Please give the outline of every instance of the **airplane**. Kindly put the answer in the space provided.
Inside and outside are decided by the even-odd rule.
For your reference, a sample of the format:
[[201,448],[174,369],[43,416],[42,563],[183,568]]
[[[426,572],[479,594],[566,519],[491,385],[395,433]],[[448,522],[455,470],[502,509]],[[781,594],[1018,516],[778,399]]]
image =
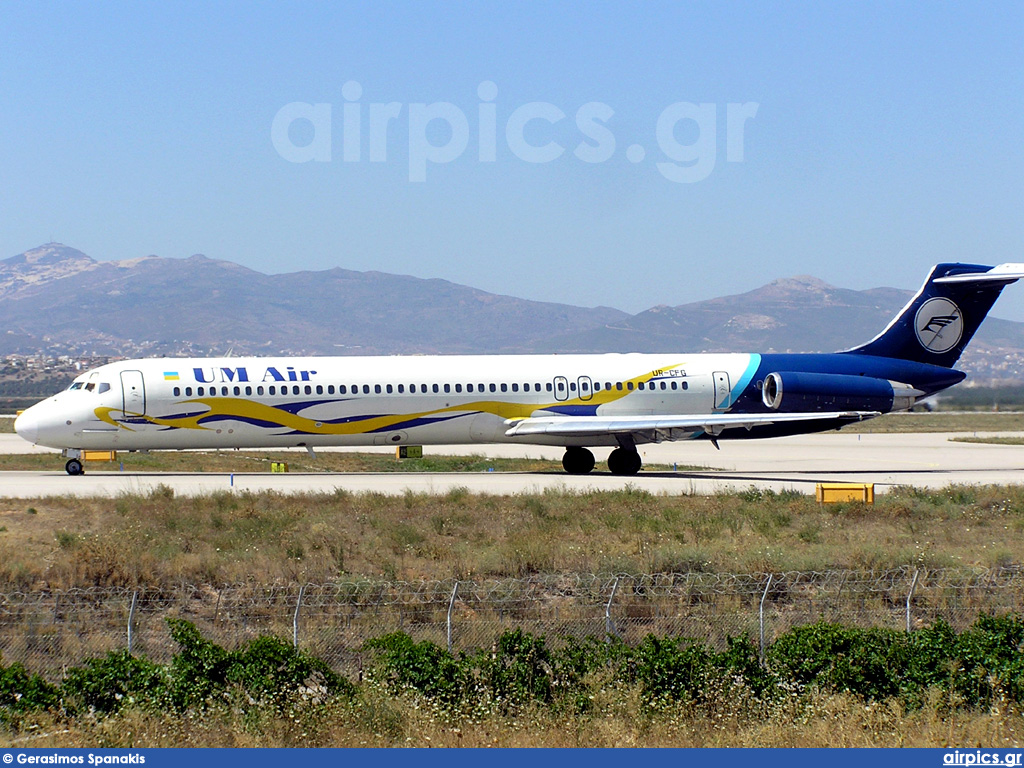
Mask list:
[[25,410],[16,418],[15,431],[30,443],[62,450],[67,474],[81,475],[83,450],[247,449],[342,446],[521,443],[564,447],[563,468],[570,474],[587,474],[595,468],[594,446],[611,446],[607,467],[615,475],[634,475],[642,467],[637,445],[675,440],[704,439],[719,447],[719,440],[764,438],[832,430],[889,412],[907,410],[920,400],[961,382],[967,375],[953,367],[1004,287],[1024,277],[1024,262],[991,266],[947,263],[934,266],[920,290],[878,336],[859,347],[829,354],[609,354],[347,357],[154,358],[113,362],[81,374],[67,389]]

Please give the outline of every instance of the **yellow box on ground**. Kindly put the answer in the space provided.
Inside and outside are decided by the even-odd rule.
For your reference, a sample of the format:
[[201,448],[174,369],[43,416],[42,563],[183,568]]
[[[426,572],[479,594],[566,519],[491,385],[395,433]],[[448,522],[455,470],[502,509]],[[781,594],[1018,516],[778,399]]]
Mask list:
[[272,473],[286,473],[289,471],[287,463],[283,462],[271,462],[271,469]]
[[869,504],[874,504],[874,483],[818,483],[816,487],[816,498],[819,503],[832,503],[850,501],[857,501]]
[[104,461],[111,462],[117,460],[117,455],[116,451],[90,450],[83,450],[81,453],[81,460],[86,462],[93,461]]
[[423,450],[422,446],[408,445],[406,446],[400,446],[396,447],[396,459],[404,459],[423,458]]

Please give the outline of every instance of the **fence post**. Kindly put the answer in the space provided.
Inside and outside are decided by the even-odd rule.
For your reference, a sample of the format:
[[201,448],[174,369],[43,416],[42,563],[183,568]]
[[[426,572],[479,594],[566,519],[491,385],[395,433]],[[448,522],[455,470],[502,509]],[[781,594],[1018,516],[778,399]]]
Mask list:
[[452,615],[454,603],[456,599],[459,583],[456,579],[448,606],[447,617],[447,649],[450,655],[452,651]]
[[765,588],[760,601],[759,610],[759,626],[760,648],[760,659],[763,663],[765,652],[764,616],[764,603],[772,582],[773,575],[769,574]]
[[919,576],[919,570],[915,570],[915,571],[911,586],[906,598],[906,630],[909,634],[911,630],[911,601]]
[[305,583],[300,588],[296,606],[293,617],[293,647],[298,651],[298,619],[304,593]]
[[134,590],[128,619],[127,634],[127,646],[129,654],[132,654],[133,640],[133,633],[132,628],[137,602],[138,590]]
[[611,617],[610,610],[616,593],[620,578],[619,576],[616,576],[609,599],[605,607],[606,633],[606,641],[610,640],[611,635],[619,636]]

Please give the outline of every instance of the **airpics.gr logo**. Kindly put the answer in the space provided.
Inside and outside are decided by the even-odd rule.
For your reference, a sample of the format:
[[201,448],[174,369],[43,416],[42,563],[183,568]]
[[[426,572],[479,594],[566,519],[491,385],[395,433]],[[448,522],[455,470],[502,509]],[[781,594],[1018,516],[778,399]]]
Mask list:
[[915,318],[915,329],[918,341],[926,350],[938,354],[948,352],[960,341],[963,329],[963,321],[960,309],[954,302],[945,298],[932,298],[924,303],[917,312]]

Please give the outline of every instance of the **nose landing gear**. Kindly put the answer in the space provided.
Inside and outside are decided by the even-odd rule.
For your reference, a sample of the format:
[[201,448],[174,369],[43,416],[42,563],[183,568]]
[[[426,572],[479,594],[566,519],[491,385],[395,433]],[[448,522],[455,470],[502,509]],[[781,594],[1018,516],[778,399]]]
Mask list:
[[84,467],[82,461],[82,451],[78,449],[63,449],[62,456],[68,459],[65,465],[65,470],[68,475],[74,476],[84,474]]

